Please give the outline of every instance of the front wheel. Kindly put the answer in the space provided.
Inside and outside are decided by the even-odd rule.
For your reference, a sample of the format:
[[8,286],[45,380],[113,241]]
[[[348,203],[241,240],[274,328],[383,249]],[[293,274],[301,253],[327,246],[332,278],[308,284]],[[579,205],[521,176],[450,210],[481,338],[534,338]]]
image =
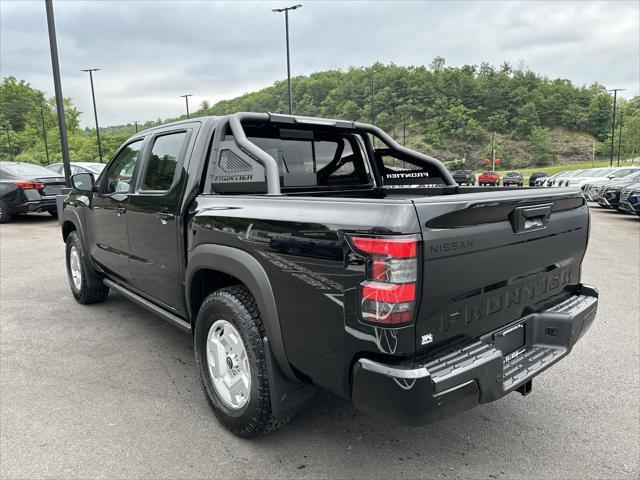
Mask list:
[[215,291],[206,298],[199,310],[197,317],[194,338],[194,347],[196,364],[205,395],[218,420],[229,430],[238,436],[247,438],[265,435],[287,423],[288,419],[276,419],[272,412],[269,383],[263,339],[265,335],[262,319],[255,300],[249,291],[243,286],[232,286]]
[[108,294],[109,289],[103,285],[101,279],[96,276],[88,265],[86,255],[80,238],[74,230],[68,236],[66,242],[66,264],[69,283],[74,298],[81,304],[90,304],[104,301]]

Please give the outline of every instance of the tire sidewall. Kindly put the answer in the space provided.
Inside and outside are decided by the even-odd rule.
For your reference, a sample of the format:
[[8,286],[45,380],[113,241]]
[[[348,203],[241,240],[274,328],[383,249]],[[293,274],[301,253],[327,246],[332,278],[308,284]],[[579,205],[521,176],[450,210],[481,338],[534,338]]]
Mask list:
[[[67,239],[65,251],[65,260],[68,283],[75,298],[79,299],[82,293],[82,289],[86,287],[86,271],[84,253],[79,237],[75,232],[71,232]],[[75,247],[79,255],[82,279],[80,291],[77,289],[72,279],[70,263],[70,256],[71,250]]]
[[5,223],[9,222],[12,218],[12,214],[9,209],[7,203],[2,200],[0,200],[0,223]]
[[[247,428],[258,410],[264,408],[260,401],[260,391],[261,383],[266,377],[266,368],[260,335],[249,313],[239,300],[228,292],[220,291],[215,293],[211,301],[205,301],[198,314],[194,337],[194,347],[196,364],[206,397],[213,409],[216,416],[226,427],[235,432],[240,432]],[[220,320],[225,320],[232,324],[239,333],[249,360],[251,381],[250,400],[240,409],[229,408],[220,398],[215,389],[208,370],[206,345],[209,331],[215,321]]]

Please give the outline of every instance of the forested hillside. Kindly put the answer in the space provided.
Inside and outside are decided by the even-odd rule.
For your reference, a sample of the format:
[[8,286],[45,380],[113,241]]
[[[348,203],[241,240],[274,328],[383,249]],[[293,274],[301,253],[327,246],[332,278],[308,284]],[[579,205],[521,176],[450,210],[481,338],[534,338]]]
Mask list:
[[[489,153],[492,131],[496,134],[497,153],[506,168],[590,161],[595,141],[596,155],[608,156],[612,114],[612,98],[603,85],[576,86],[566,79],[549,79],[524,68],[514,68],[506,62],[497,68],[488,64],[447,67],[443,58],[437,57],[429,66],[405,67],[377,64],[370,67],[325,71],[293,78],[294,114],[329,117],[371,122],[389,131],[399,141],[403,140],[403,124],[407,146],[432,154],[446,161],[456,160],[476,168]],[[54,103],[25,82],[7,76],[0,87],[0,122],[8,128],[14,156],[25,161],[45,163],[40,108],[45,111],[45,127],[52,157],[59,158],[59,143],[55,120]],[[237,111],[287,112],[287,81],[280,81],[267,88],[212,105],[205,101],[192,116],[225,114]],[[617,104],[624,113],[621,158],[640,155],[640,96],[627,101],[622,100]],[[77,160],[96,159],[95,131],[78,129],[78,112],[67,99],[67,122],[70,133],[71,157]],[[134,131],[133,125],[101,128],[104,152],[109,155]],[[0,157],[9,157],[7,138],[0,142]],[[149,121],[144,126],[160,123]]]

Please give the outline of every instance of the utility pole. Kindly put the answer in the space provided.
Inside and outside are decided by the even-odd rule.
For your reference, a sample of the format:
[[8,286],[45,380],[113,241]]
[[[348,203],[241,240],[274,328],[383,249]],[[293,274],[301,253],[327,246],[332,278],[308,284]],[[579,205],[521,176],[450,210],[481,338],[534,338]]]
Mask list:
[[492,132],[491,144],[492,160],[492,171],[495,171],[495,132]]
[[138,121],[136,121],[138,120],[134,121],[135,127],[135,133],[138,133]]
[[615,138],[616,103],[617,101],[617,92],[627,90],[625,89],[621,89],[611,89],[607,91],[614,91],[613,115],[612,120],[611,140],[610,159],[610,167],[614,166],[613,165],[614,146]]
[[292,88],[291,83],[290,60],[290,53],[289,30],[289,26],[288,15],[290,10],[294,10],[302,7],[302,5],[298,4],[293,6],[284,8],[276,9],[272,9],[272,12],[280,13],[284,12],[285,14],[286,45],[287,67],[288,93],[288,102],[289,114],[292,115]]
[[406,146],[406,103],[403,103],[403,146]]
[[623,112],[621,109],[620,113],[619,134],[618,142],[617,163],[618,168],[620,165],[620,157],[621,143],[621,139],[623,123]]
[[187,119],[189,119],[190,118],[189,109],[188,97],[192,96],[192,94],[187,94],[179,96],[185,98],[186,110]]
[[371,83],[371,111],[372,125],[375,125],[376,116],[375,107],[375,81],[372,72]]
[[55,24],[52,0],[45,0],[51,59],[52,63],[53,77],[55,90],[56,106],[61,146],[61,151],[65,176],[65,183],[67,187],[71,187],[70,179],[71,173],[68,147],[66,126],[64,114],[64,107],[59,65],[55,28]]
[[14,159],[11,143],[10,138],[10,133],[9,126],[5,124],[4,128],[6,132],[7,136],[8,147],[11,160],[12,162]]
[[44,117],[44,113],[43,108],[40,108],[41,119],[42,123],[43,133],[43,137],[45,146],[45,150],[46,154],[47,164],[51,163],[50,162],[48,150],[48,145],[47,136]]
[[593,139],[592,157],[592,167],[595,167],[595,157],[596,141],[594,140]]
[[94,91],[94,87],[92,75],[93,71],[98,71],[101,69],[95,68],[91,69],[85,69],[81,71],[88,72],[90,77],[91,91],[93,104],[95,123],[96,127],[97,143],[100,162],[101,164],[103,161],[103,159],[101,147],[101,143],[99,131],[96,103]]

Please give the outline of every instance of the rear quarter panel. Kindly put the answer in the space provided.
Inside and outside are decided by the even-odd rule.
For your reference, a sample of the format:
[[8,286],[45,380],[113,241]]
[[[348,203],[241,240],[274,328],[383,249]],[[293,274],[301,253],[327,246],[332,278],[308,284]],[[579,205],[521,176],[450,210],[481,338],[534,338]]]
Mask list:
[[414,326],[384,330],[357,321],[356,287],[364,278],[364,266],[352,253],[344,237],[345,232],[404,234],[420,232],[415,209],[410,201],[246,196],[202,195],[194,203],[188,233],[188,250],[207,243],[233,247],[250,253],[267,272],[276,301],[287,359],[296,371],[318,385],[344,396],[349,396],[349,377],[354,356],[366,351],[370,357],[396,358],[400,360],[413,357],[415,351]]

